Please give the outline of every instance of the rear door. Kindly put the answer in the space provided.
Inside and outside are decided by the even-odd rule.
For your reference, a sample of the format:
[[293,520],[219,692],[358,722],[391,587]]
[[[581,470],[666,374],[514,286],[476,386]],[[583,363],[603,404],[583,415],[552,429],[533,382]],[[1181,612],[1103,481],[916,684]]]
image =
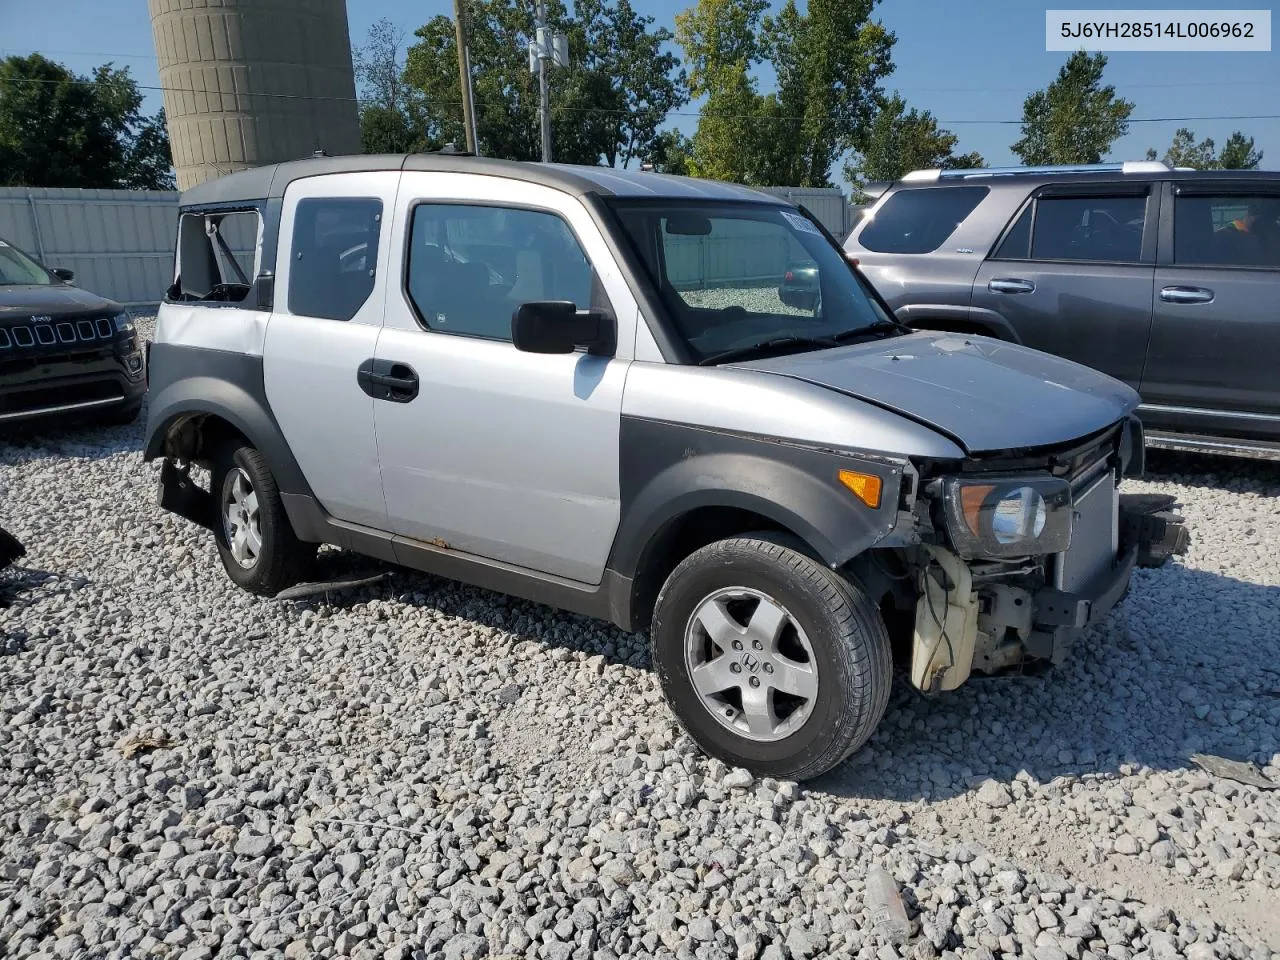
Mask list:
[[1170,211],[1163,218],[1155,286],[1154,319],[1148,364],[1142,383],[1144,421],[1158,427],[1280,439],[1280,381],[1276,359],[1280,354],[1280,183],[1225,179],[1215,180],[1190,179],[1168,185]]
[[1006,321],[1025,345],[1090,366],[1139,388],[1151,325],[1159,194],[1157,182],[1057,184],[1035,190],[995,245],[993,254],[982,264],[974,283],[972,308],[975,319],[992,314]]
[[390,251],[390,219],[400,175],[398,171],[376,171],[302,178],[291,183],[285,191],[280,227],[274,309],[266,334],[263,371],[267,398],[286,441],[319,502],[333,517],[381,529],[386,523],[374,430],[374,402],[357,383],[360,362],[374,355],[382,323],[382,297],[374,293],[385,271]]

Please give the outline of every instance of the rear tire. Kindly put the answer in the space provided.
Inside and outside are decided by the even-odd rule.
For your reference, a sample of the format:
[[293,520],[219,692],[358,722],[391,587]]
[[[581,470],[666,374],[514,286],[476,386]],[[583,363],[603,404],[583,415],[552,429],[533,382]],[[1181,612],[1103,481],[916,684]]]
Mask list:
[[306,579],[314,565],[318,545],[299,541],[291,526],[274,478],[260,453],[248,444],[233,441],[220,450],[213,464],[211,489],[217,505],[216,540],[222,563],[232,581],[248,592],[272,597],[282,590]]
[[652,659],[666,697],[683,727],[706,753],[759,775],[800,780],[815,778],[837,766],[869,739],[887,708],[892,682],[891,643],[878,610],[852,582],[812,557],[803,543],[789,536],[761,532],[719,541],[696,551],[677,566],[659,592],[651,632]]

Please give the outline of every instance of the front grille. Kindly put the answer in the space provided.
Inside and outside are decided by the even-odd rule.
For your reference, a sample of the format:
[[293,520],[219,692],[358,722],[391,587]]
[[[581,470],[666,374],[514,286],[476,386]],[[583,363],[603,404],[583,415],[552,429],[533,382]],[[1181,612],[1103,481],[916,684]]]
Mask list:
[[0,351],[12,351],[37,347],[86,343],[105,343],[114,339],[116,332],[113,320],[107,317],[35,323],[19,323],[0,328]]

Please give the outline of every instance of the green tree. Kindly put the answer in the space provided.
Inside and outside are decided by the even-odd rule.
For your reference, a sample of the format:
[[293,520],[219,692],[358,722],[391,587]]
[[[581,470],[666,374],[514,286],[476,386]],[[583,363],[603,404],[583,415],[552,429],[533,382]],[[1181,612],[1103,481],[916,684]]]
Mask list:
[[948,130],[940,128],[930,112],[907,108],[905,100],[896,93],[889,97],[871,122],[861,150],[844,169],[846,179],[853,185],[855,197],[861,196],[860,186],[873,181],[895,181],[911,170],[933,168],[969,168],[985,166],[985,161],[979,153],[957,155],[954,151],[958,138]]
[[[1193,133],[1188,128],[1179,128],[1163,157],[1163,162],[1172,167],[1187,167],[1195,169],[1254,169],[1261,163],[1262,153],[1254,149],[1254,141],[1238,131],[1234,132],[1224,145],[1221,153],[1215,154],[1215,141],[1210,137],[1198,142]],[[1148,149],[1145,156],[1149,160],[1155,160],[1158,156],[1156,149]]]
[[440,146],[431,136],[431,123],[424,109],[421,94],[404,81],[401,57],[406,36],[390,20],[383,18],[372,24],[365,43],[353,50],[353,63],[361,101],[359,110],[362,144],[365,153],[400,153],[425,151]]
[[1021,138],[1010,148],[1028,165],[1101,162],[1115,141],[1126,133],[1134,104],[1116,96],[1114,87],[1102,85],[1102,76],[1108,59],[1100,53],[1091,56],[1081,50],[1071,54],[1056,78],[1047,88],[1029,95],[1024,102]]
[[[765,0],[702,0],[676,17],[677,38],[685,52],[694,96],[707,96],[693,140],[692,166],[697,175],[761,185],[829,186],[831,166],[839,156],[863,141],[881,95],[880,81],[892,71],[890,52],[896,38],[870,16],[878,0],[810,0],[803,15],[793,0],[788,0],[776,16],[764,17]],[[761,96],[751,69],[762,61],[771,64],[776,78],[776,90]]]
[[[1209,169],[1215,167],[1217,163],[1214,140],[1208,137],[1198,143],[1195,136],[1188,128],[1180,128],[1176,131],[1170,146],[1163,156],[1163,162],[1172,167],[1190,167],[1196,169]],[[1155,159],[1155,151],[1148,151],[1148,158]]]
[[676,15],[676,37],[685,54],[691,96],[706,97],[690,147],[689,171],[696,176],[739,182],[753,182],[762,138],[760,99],[750,69],[760,56],[757,32],[768,0],[698,0],[697,5]]
[[655,172],[676,175],[691,175],[692,144],[689,138],[677,130],[669,130],[657,134],[652,144],[650,152],[644,160]]
[[773,160],[761,177],[775,184],[814,187],[830,186],[830,170],[838,157],[863,142],[882,95],[881,81],[893,71],[890,55],[897,38],[871,17],[878,0],[809,0],[805,14],[799,13],[794,0],[788,0],[776,16],[764,19],[761,37],[762,53],[775,70],[777,90],[766,97],[766,111],[787,119],[760,128]]
[[[675,57],[661,50],[670,33],[651,29],[653,19],[638,15],[626,0],[609,6],[599,0],[581,0],[575,20],[560,0],[548,0],[548,24],[569,36],[570,66],[551,70],[553,155],[558,162],[625,164],[652,151],[658,128],[670,110],[687,100],[685,82]],[[469,38],[477,128],[481,149],[486,155],[532,161],[541,157],[538,79],[529,69],[527,47],[534,30],[533,5],[515,0],[474,0],[470,3]],[[435,140],[465,142],[453,20],[438,15],[416,32],[417,41],[409,50],[403,80],[421,95]]]
[[1263,152],[1254,148],[1254,141],[1252,137],[1246,137],[1242,132],[1236,131],[1227,139],[1218,158],[1218,166],[1223,169],[1235,170],[1252,169],[1257,169],[1263,159]]
[[141,113],[142,95],[127,69],[115,69],[110,63],[96,68],[91,77],[80,76],[37,53],[26,57],[10,57],[0,62],[0,184],[57,187],[171,189],[173,185],[172,165],[163,111],[149,118]]

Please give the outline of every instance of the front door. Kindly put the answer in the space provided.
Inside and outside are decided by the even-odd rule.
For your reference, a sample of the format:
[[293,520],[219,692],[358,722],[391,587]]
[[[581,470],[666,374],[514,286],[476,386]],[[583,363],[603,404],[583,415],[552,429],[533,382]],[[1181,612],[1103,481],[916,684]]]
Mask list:
[[[552,188],[473,175],[405,172],[395,213],[394,248],[407,251],[404,275],[388,285],[384,328],[373,361],[387,387],[375,404],[376,435],[390,531],[413,540],[584,583],[600,583],[619,519],[619,433],[623,385],[635,341],[636,305],[589,214],[578,200]],[[611,310],[619,323],[617,356],[543,355],[518,351],[511,342],[511,315],[520,302],[569,299],[582,309],[594,306]]]
[[1194,432],[1199,430],[1270,440],[1280,440],[1280,383],[1276,359],[1280,354],[1280,187],[1255,181],[1196,181],[1169,186],[1173,211],[1170,235],[1163,233],[1155,284],[1154,321],[1148,363],[1142,384],[1144,421],[1156,427]]
[[374,402],[357,384],[359,360],[373,355],[382,320],[378,280],[386,271],[390,249],[390,214],[394,206],[399,172],[364,172],[296,180],[286,190],[279,233],[274,309],[266,332],[263,376],[269,405],[289,446],[320,504],[335,518],[381,528],[386,522],[374,432]]
[[1151,183],[1090,185],[1086,193],[1079,187],[1044,188],[1027,203],[990,258],[983,263],[974,282],[972,305],[975,318],[992,312],[1007,321],[1025,345],[1087,365],[1139,388],[1151,324],[1151,302],[1154,267],[1157,197]]

